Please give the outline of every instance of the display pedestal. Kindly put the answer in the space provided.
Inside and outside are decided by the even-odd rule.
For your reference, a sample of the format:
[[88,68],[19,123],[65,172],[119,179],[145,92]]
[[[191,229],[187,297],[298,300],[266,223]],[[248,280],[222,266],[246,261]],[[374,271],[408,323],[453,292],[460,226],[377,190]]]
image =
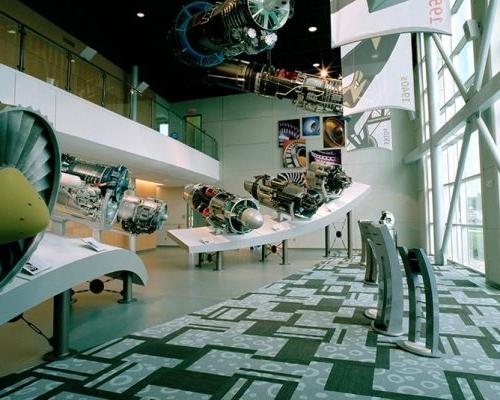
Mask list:
[[371,224],[367,225],[366,234],[367,241],[371,247],[376,259],[377,265],[380,267],[378,281],[378,300],[377,315],[375,319],[372,323],[372,329],[381,334],[388,336],[399,336],[403,334],[402,319],[403,321],[403,300],[404,302],[401,270],[397,253],[393,239],[386,225]]
[[[70,239],[46,233],[32,257],[45,265],[50,266],[33,276],[20,273],[4,287],[0,291],[0,324],[11,321],[31,308],[53,297],[54,299],[52,352],[47,355],[46,359],[60,359],[71,355],[69,337],[71,305],[71,289],[77,285],[104,275],[112,275],[125,272],[127,276],[126,281],[126,287],[131,288],[132,282],[144,285],[147,281],[147,273],[143,263],[137,255],[129,251],[106,245],[103,251],[97,252],[89,248],[80,239]],[[131,291],[125,291],[126,298],[130,298]]]
[[[403,261],[407,278],[409,301],[409,325],[408,340],[397,342],[397,345],[405,350],[421,356],[436,358],[440,357],[439,346],[439,299],[437,287],[432,267],[423,249],[413,249],[408,251],[405,247],[398,247],[399,252]],[[422,295],[420,287],[420,278],[422,278],[424,289],[426,311],[425,326],[426,326],[425,343],[421,343],[421,330],[423,310],[422,309]]]
[[374,222],[366,220],[359,220],[358,225],[360,230],[362,245],[362,263],[364,262],[366,268],[365,271],[364,284],[371,286],[377,286],[377,266],[375,258],[371,247],[367,241],[367,233],[368,227]]

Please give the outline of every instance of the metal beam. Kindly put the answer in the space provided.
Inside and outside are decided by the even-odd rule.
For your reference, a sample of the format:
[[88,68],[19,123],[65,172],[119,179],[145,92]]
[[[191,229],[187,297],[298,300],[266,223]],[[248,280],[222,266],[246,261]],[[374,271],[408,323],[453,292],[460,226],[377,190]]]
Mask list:
[[467,121],[490,108],[496,101],[500,99],[500,71],[490,80],[482,88],[478,93],[474,94],[464,106],[430,139],[408,154],[403,160],[405,164],[409,164],[419,161],[430,149],[431,145],[436,146],[446,141],[464,127]]
[[477,118],[477,125],[479,133],[481,134],[487,147],[495,161],[496,162],[498,171],[500,172],[500,153],[496,143],[493,138],[492,134],[481,117]]
[[[444,265],[444,256],[441,250],[441,245],[444,232],[443,205],[443,182],[442,165],[443,167],[442,157],[443,149],[438,145],[433,145],[430,149],[431,173],[433,194],[432,198],[433,208],[433,227],[434,259],[436,265]],[[427,85],[428,93],[429,125],[431,138],[438,132],[440,113],[438,102],[439,94],[438,86],[439,82],[435,52],[432,43],[432,34],[424,34],[424,39],[426,63]]]
[[476,65],[475,72],[474,90],[477,92],[481,89],[483,82],[486,69],[486,66],[490,50],[491,40],[495,25],[496,7],[497,9],[498,1],[496,0],[490,0],[486,14],[486,18],[485,22],[483,26],[481,45]]
[[447,221],[441,249],[442,254],[446,254],[452,229],[457,206],[461,188],[463,175],[466,163],[468,151],[471,139],[473,129],[472,128],[472,123],[468,122],[466,127],[456,173],[455,181]]
[[432,37],[442,57],[460,92],[465,101],[468,101],[468,96],[467,91],[458,74],[450,58],[447,54],[439,37],[439,36],[433,32]]

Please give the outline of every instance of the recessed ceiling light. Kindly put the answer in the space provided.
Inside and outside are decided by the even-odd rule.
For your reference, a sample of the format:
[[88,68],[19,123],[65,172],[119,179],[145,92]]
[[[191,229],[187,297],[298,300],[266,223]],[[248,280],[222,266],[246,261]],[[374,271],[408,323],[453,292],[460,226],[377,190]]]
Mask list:
[[138,16],[136,17],[143,18],[145,17],[145,14],[143,12],[138,12],[136,15]]
[[308,28],[309,32],[313,33],[317,31],[319,29],[315,26],[311,26]]
[[17,32],[17,30],[13,29],[9,29],[7,32],[7,33],[12,34],[16,34]]
[[318,68],[320,67],[320,63],[315,63],[314,62],[313,67]]

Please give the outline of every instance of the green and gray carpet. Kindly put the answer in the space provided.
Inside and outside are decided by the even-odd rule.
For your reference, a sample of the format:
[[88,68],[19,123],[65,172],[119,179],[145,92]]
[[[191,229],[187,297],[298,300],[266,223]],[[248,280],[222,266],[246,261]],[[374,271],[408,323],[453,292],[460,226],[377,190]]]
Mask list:
[[363,285],[363,267],[333,258],[299,274],[294,275],[256,291],[187,316],[102,345],[63,361],[48,363],[1,380],[0,399],[52,399],[59,400],[130,399],[219,400],[248,399],[291,399],[295,400],[332,399],[500,399],[500,292],[485,287],[483,277],[465,269],[447,267],[436,269],[441,305],[441,349],[445,355],[438,359],[421,358],[399,349],[394,344],[395,339],[376,334],[369,327],[370,321],[363,316],[364,309],[375,305],[376,288]]

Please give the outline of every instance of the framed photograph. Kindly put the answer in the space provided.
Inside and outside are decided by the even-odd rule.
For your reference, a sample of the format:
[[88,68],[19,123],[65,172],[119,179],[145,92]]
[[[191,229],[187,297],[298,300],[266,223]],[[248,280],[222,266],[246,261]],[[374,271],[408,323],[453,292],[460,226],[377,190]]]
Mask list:
[[297,140],[289,140],[284,143],[283,162],[284,167],[292,169],[299,168],[305,168],[307,165],[307,156],[306,143],[305,139],[301,139]]
[[291,120],[283,120],[278,122],[279,147],[283,147],[284,143],[289,140],[299,140],[301,131],[300,126],[300,119],[293,119]]
[[325,148],[340,148],[345,147],[346,143],[345,134],[345,121],[337,117],[323,117],[323,143]]
[[328,149],[324,150],[310,151],[309,154],[309,163],[316,162],[331,164],[342,165],[342,154],[340,149]]
[[306,117],[302,119],[302,134],[304,137],[315,136],[319,136],[321,133],[321,122],[320,117],[316,116],[312,116],[310,117]]

